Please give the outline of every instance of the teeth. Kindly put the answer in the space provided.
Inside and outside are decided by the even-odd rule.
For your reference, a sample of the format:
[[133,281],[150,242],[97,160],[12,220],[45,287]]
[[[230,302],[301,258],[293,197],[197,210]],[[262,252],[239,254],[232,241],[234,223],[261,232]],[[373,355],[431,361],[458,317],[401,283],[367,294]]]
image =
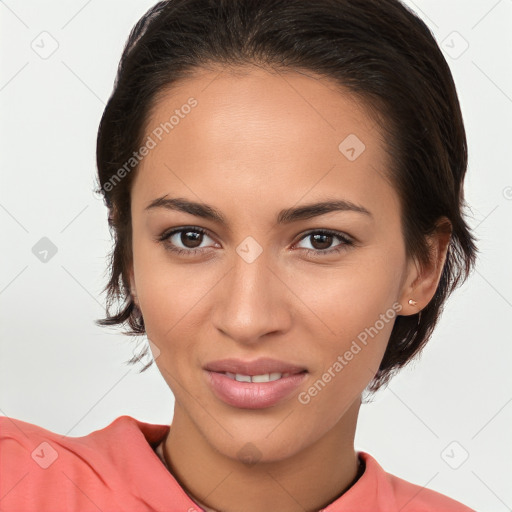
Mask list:
[[281,378],[283,374],[279,373],[275,372],[276,373],[272,373],[260,375],[256,375],[252,377],[252,382],[269,382],[277,380]]
[[240,374],[234,374],[229,372],[225,372],[226,376],[234,380],[241,382],[250,382],[259,383],[270,382],[278,380],[291,374],[287,373],[283,374],[278,372],[257,375],[252,376]]

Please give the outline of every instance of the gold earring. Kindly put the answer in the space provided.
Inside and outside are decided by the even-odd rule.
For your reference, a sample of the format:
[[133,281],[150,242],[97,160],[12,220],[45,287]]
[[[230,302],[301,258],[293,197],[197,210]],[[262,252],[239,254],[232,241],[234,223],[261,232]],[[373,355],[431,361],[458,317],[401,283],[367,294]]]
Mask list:
[[408,304],[409,302],[409,305],[413,306],[417,306],[417,301],[413,300],[414,299],[409,299]]

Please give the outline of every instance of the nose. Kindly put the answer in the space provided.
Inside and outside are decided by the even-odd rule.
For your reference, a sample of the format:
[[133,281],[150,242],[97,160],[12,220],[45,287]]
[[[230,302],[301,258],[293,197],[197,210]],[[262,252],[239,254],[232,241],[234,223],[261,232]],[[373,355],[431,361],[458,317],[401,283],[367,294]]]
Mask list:
[[284,270],[279,271],[269,260],[264,251],[252,263],[235,254],[233,267],[227,273],[219,287],[219,292],[215,298],[216,303],[213,313],[213,325],[226,336],[240,344],[253,345],[261,342],[262,338],[271,334],[275,335],[284,333],[290,328],[292,320],[292,311],[293,305],[289,302],[293,296],[287,285],[291,280],[283,274]]

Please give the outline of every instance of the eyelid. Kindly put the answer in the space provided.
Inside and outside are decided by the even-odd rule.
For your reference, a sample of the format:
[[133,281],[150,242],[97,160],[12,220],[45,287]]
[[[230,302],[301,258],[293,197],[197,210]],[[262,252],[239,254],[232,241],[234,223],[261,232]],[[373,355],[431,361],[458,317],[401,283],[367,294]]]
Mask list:
[[326,249],[322,249],[298,248],[293,250],[301,250],[306,252],[306,253],[314,258],[326,258],[330,256],[336,255],[356,245],[356,242],[353,237],[345,233],[330,229],[322,228],[308,230],[307,232],[301,234],[301,237],[294,244],[294,246],[314,234],[319,234],[332,236],[342,241],[338,244]]
[[[341,240],[341,243],[330,248],[321,250],[321,249],[298,248],[298,250],[306,251],[309,254],[313,254],[320,257],[327,255],[336,253],[351,246],[356,245],[356,240],[351,236],[343,232],[331,229],[323,228],[312,228],[300,234],[300,236],[293,244],[294,246],[303,240],[314,234],[321,234],[333,236]],[[179,247],[170,247],[169,240],[172,236],[178,233],[190,231],[195,231],[209,237],[215,241],[215,237],[211,236],[208,229],[190,225],[172,228],[165,231],[157,237],[157,241],[168,245],[168,250],[175,253],[193,255],[206,251],[210,247],[201,247],[189,249],[183,249]]]
[[355,239],[351,236],[343,232],[331,229],[325,228],[317,228],[315,229],[311,229],[301,234],[296,243],[301,241],[309,236],[313,234],[325,234],[334,236],[339,238],[347,243],[355,243]]
[[[157,236],[157,241],[165,242],[169,240],[172,236],[178,233],[190,231],[195,231],[202,234],[207,236],[213,240],[215,240],[215,236],[214,238],[207,229],[196,226],[190,225],[188,226],[183,226],[172,228],[163,232],[162,234]],[[193,252],[195,249],[189,249],[188,252]],[[199,248],[200,250],[205,248]]]

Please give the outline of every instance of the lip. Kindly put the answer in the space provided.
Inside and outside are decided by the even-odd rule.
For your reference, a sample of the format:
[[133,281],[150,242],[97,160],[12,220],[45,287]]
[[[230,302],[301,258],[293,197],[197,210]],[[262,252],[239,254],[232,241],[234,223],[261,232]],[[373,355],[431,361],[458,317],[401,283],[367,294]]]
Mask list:
[[[231,406],[243,409],[261,409],[274,406],[286,398],[299,387],[306,377],[307,372],[305,368],[278,360],[266,358],[262,358],[252,361],[244,361],[236,359],[226,359],[208,363],[205,367],[206,379],[214,394],[222,401]],[[239,382],[227,376],[222,372],[237,373],[251,376],[272,373],[290,374],[289,376],[270,382],[255,383]]]
[[268,358],[261,358],[251,361],[246,361],[231,358],[211,362],[205,365],[204,369],[208,371],[220,373],[226,372],[242,374],[251,376],[277,372],[282,373],[286,373],[297,374],[306,371],[306,368],[295,365],[279,360]]

